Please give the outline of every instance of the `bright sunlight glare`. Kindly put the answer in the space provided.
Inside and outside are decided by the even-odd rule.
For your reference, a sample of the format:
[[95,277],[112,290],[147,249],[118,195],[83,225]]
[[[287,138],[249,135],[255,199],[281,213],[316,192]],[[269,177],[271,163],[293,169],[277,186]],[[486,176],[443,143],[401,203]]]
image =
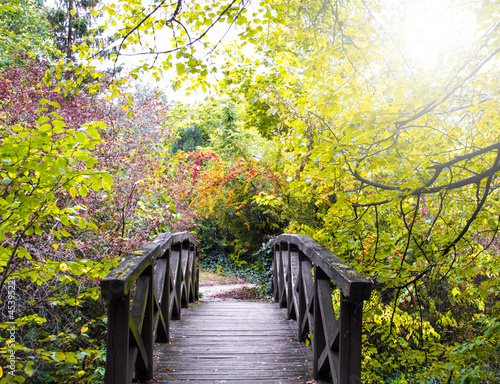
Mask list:
[[461,0],[385,0],[386,4],[383,12],[391,27],[394,40],[398,43],[399,48],[411,65],[431,70],[449,61],[451,57],[455,55],[464,48],[468,47],[473,42],[477,26],[475,14],[473,10],[474,3]]

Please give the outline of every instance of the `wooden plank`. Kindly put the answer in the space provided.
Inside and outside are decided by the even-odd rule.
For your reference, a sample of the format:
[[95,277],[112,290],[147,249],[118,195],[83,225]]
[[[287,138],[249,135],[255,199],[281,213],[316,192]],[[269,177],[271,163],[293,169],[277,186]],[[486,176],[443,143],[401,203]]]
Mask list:
[[301,277],[302,281],[303,293],[302,292],[305,308],[305,316],[302,321],[301,328],[301,332],[304,337],[308,335],[307,334],[312,332],[313,322],[313,314],[314,292],[314,286],[312,274],[312,265],[310,261],[302,254],[301,255]]
[[291,303],[294,309],[289,309],[289,315],[292,319],[296,320],[300,318],[299,311],[299,301],[298,297],[300,293],[299,293],[297,288],[299,281],[299,252],[296,246],[291,246],[290,249],[290,285]]
[[197,264],[196,257],[196,249],[194,245],[190,245],[190,263],[188,266],[190,278],[189,285],[189,290],[190,292],[188,301],[193,303],[196,299],[197,292],[196,291],[196,281],[197,277],[196,264]]
[[285,308],[287,304],[286,287],[286,272],[285,268],[286,268],[285,264],[286,260],[285,254],[287,254],[288,250],[286,244],[281,244],[280,248],[280,252],[278,258],[278,272],[279,294],[279,303],[280,307]]
[[143,371],[147,370],[147,367],[149,363],[149,359],[147,353],[147,351],[136,323],[132,317],[130,317],[129,327],[130,335],[129,337],[130,339],[131,348],[135,348],[139,350],[138,358],[131,359],[132,354],[130,354],[129,359],[129,370],[133,366],[137,369]]
[[168,259],[162,258],[163,259],[158,259],[156,265],[154,278],[154,282],[157,300],[162,303],[162,299],[164,292],[164,287],[166,279],[168,268]]
[[189,269],[190,259],[190,246],[189,242],[185,242],[182,244],[181,257],[181,274],[182,278],[181,289],[181,304],[182,308],[187,308],[189,303],[189,299],[190,277]]
[[128,360],[123,361],[127,361],[128,373],[126,381],[120,382],[123,383],[130,383],[132,382],[135,371],[134,366],[134,362],[136,362],[137,361],[138,351],[139,350],[137,346],[130,346],[129,351]]
[[171,276],[170,278],[173,284],[171,292],[172,303],[171,318],[175,320],[179,320],[181,315],[181,254],[181,244],[176,244],[171,248],[170,267]]
[[195,275],[196,278],[195,283],[195,296],[194,300],[197,301],[199,298],[199,287],[200,275],[199,277],[200,270],[199,266],[200,254],[200,250],[197,246],[195,249],[195,257],[194,261]]
[[278,294],[279,286],[278,272],[277,259],[279,252],[279,244],[276,244],[272,247],[273,251],[272,272],[272,284],[273,298],[275,302],[278,302],[279,300]]
[[280,309],[273,303],[230,301],[212,301],[193,306],[183,311],[183,320],[171,324],[172,344],[157,345],[155,352],[155,378],[160,383],[196,381],[216,383],[220,382],[241,384],[250,383],[254,384],[291,383],[296,384],[312,380],[312,350],[296,339],[296,321],[287,320],[286,310]]

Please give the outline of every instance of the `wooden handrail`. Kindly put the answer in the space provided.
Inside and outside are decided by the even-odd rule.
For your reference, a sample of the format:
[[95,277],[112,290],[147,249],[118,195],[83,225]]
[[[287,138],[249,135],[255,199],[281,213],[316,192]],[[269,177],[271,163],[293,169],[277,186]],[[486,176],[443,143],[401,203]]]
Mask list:
[[105,384],[121,384],[130,383],[134,380],[149,380],[153,378],[153,342],[169,342],[170,337],[169,332],[171,319],[180,319],[181,308],[198,299],[199,271],[198,267],[199,253],[199,243],[187,232],[161,234],[151,243],[145,244],[129,255],[101,281],[101,294],[108,302],[108,327]]
[[[300,235],[284,234],[277,237],[272,244],[274,251],[273,274],[273,289],[274,297],[281,307],[286,307],[288,317],[297,320],[299,340],[303,341],[312,334],[313,360],[313,373],[315,379],[326,379],[331,375],[332,382],[336,384],[361,384],[361,351],[362,329],[362,311],[363,301],[369,299],[373,285],[372,281],[362,276],[338,258],[330,251],[317,243],[308,236]],[[332,289],[334,285],[340,290],[340,315],[336,316],[332,300]]]

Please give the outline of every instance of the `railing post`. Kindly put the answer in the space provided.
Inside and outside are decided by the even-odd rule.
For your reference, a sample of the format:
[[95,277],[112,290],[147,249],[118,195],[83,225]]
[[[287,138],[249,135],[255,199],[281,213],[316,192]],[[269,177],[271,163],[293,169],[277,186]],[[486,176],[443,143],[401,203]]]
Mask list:
[[129,370],[128,362],[129,358],[129,332],[130,294],[123,295],[125,296],[110,300],[108,308],[108,322],[107,345],[105,380],[105,384],[122,384],[128,382]]
[[277,270],[278,276],[278,302],[281,308],[286,308],[287,303],[286,280],[286,275],[284,262],[283,260],[285,252],[288,254],[288,244],[281,242],[278,254],[278,266]]
[[297,290],[296,294],[298,295],[298,309],[297,307],[298,316],[297,320],[298,324],[298,341],[304,341],[307,335],[306,328],[304,323],[307,316],[307,308],[306,293],[304,288],[302,264],[304,258],[303,254],[299,251],[299,258],[298,275]]
[[190,290],[189,297],[189,302],[191,302],[195,301],[196,297],[196,281],[195,283],[196,275],[195,263],[196,257],[196,249],[194,245],[190,243],[190,264],[186,267],[189,271],[190,278],[189,283]]
[[294,298],[295,294],[293,285],[292,266],[292,246],[289,244],[287,244],[287,250],[285,256],[287,261],[286,270],[286,278],[285,285],[286,283],[287,318],[296,320],[295,305],[295,300]]
[[340,369],[340,384],[357,384],[361,383],[361,353],[362,331],[362,312],[363,302],[353,302],[347,299],[341,294],[340,307],[340,341],[339,345]]

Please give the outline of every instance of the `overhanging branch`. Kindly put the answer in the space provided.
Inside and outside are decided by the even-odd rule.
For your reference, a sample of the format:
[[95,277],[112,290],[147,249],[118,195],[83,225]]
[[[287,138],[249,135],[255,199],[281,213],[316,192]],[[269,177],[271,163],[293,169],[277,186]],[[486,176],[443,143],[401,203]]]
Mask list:
[[381,183],[375,182],[361,176],[356,170],[352,171],[353,176],[360,182],[378,189],[390,191],[397,191],[401,192],[401,198],[405,198],[411,196],[417,196],[437,193],[444,190],[451,190],[461,188],[468,185],[478,184],[484,179],[500,171],[500,165],[497,161],[489,168],[482,172],[467,178],[454,182],[436,186],[434,187],[430,187],[437,179],[443,170],[465,160],[469,160],[475,157],[485,154],[494,150],[500,151],[500,143],[496,143],[465,155],[459,156],[445,163],[440,164],[428,167],[427,169],[433,169],[435,174],[421,187],[411,191],[408,188],[404,189],[391,185],[386,185]]

